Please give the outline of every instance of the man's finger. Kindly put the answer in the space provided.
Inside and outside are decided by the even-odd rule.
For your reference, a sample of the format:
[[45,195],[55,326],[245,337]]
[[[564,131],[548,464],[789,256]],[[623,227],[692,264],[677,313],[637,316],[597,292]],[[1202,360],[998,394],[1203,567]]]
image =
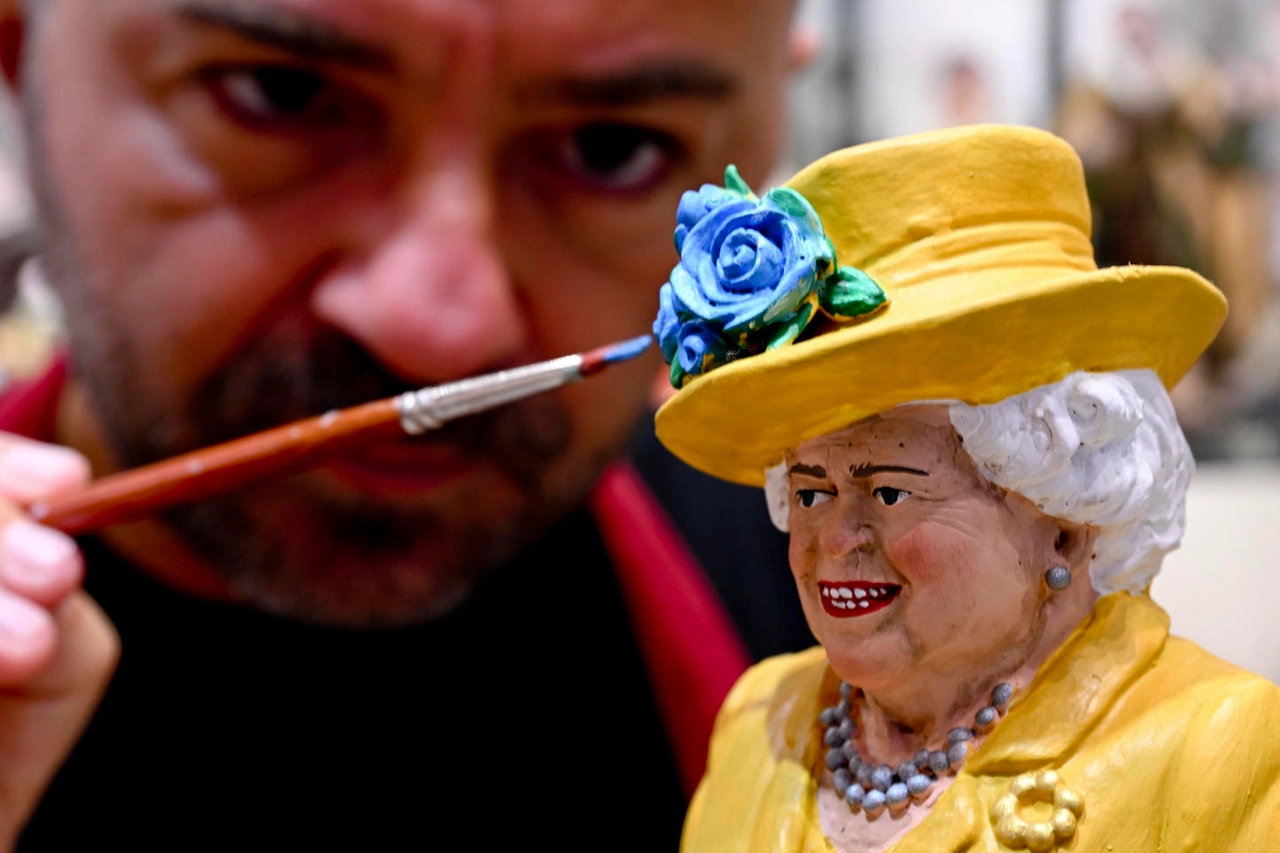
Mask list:
[[57,641],[53,617],[44,608],[8,590],[0,589],[0,687],[7,687],[29,681],[51,660]]
[[0,433],[0,496],[19,502],[28,502],[76,487],[88,481],[91,473],[87,460],[79,453],[70,449],[38,442],[12,435]]
[[84,570],[82,557],[74,540],[62,532],[40,525],[21,517],[5,522],[0,512],[0,585],[47,608],[54,607],[82,582]]
[[0,690],[4,700],[0,705],[0,794],[0,849],[8,850],[51,779],[87,723],[104,690],[119,657],[120,643],[117,633],[100,609],[83,591],[76,591],[55,610],[50,629],[58,634],[55,653],[35,679]]

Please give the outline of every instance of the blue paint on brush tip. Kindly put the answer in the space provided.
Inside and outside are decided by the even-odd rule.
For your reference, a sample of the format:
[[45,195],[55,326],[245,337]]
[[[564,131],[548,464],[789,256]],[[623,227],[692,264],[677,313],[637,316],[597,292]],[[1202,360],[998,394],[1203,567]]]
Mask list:
[[651,344],[653,340],[652,334],[638,337],[612,345],[606,350],[603,356],[605,362],[610,364],[625,361],[636,357],[643,353]]

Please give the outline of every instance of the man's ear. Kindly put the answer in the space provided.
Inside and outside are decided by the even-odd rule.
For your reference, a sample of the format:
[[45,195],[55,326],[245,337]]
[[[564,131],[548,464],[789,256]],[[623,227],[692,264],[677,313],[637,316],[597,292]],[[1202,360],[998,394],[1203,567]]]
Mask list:
[[1053,548],[1057,559],[1075,574],[1083,573],[1088,567],[1093,557],[1093,551],[1100,529],[1094,525],[1079,524],[1055,519],[1056,533]]
[[18,87],[18,81],[21,64],[21,56],[26,26],[26,18],[23,0],[0,0],[0,67],[10,87],[16,91]]

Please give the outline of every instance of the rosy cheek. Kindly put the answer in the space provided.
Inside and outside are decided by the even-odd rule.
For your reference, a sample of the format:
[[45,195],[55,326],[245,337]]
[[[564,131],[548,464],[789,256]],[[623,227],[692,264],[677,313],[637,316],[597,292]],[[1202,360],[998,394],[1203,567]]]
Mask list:
[[885,551],[893,566],[915,587],[963,583],[972,542],[940,525],[924,523],[916,525],[903,534],[886,542]]

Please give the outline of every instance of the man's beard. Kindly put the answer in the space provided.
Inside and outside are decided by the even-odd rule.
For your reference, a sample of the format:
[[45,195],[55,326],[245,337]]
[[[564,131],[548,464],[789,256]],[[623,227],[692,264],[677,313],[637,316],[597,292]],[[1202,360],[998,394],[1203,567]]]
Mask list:
[[[303,474],[165,512],[163,519],[246,600],[271,611],[313,622],[352,625],[389,625],[431,618],[452,609],[488,571],[510,559],[578,501],[599,470],[583,471],[553,493],[547,475],[571,443],[570,421],[561,404],[546,395],[450,424],[420,440],[443,444],[487,471],[487,478],[468,476],[450,484],[448,505],[412,496],[385,504]],[[132,378],[134,365],[121,358],[121,350],[100,339],[112,333],[101,325],[87,339],[77,336],[76,361],[109,444],[123,464],[132,467],[312,415],[397,394],[411,388],[382,369],[362,347],[334,330],[314,332],[306,343],[265,339],[240,352],[186,398],[178,413],[151,412]],[[519,496],[493,507],[493,472],[501,472],[503,491]]]

